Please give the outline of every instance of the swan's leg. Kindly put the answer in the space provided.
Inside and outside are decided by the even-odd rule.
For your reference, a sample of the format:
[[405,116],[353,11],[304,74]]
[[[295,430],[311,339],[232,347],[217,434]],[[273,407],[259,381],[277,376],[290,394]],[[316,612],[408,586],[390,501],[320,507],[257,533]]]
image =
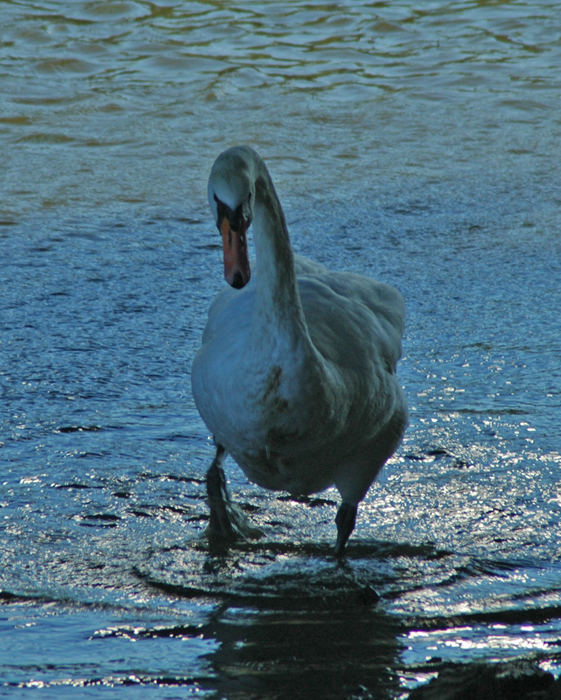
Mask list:
[[217,444],[215,457],[206,475],[207,493],[207,500],[210,510],[210,517],[207,532],[208,538],[214,541],[230,542],[240,539],[247,539],[260,537],[262,533],[256,528],[250,525],[240,508],[232,503],[227,489],[225,476],[222,465],[226,455],[226,451],[222,445]]
[[337,531],[338,529],[337,539],[335,547],[335,552],[336,556],[340,556],[343,554],[347,541],[353,530],[355,525],[357,510],[357,505],[343,501],[337,512],[336,519]]
[[209,533],[222,535],[224,537],[232,536],[233,534],[227,511],[226,505],[230,500],[226,485],[225,477],[222,465],[226,455],[225,449],[220,445],[216,444],[216,454],[206,476],[207,496],[207,500],[210,510],[210,517],[208,529]]

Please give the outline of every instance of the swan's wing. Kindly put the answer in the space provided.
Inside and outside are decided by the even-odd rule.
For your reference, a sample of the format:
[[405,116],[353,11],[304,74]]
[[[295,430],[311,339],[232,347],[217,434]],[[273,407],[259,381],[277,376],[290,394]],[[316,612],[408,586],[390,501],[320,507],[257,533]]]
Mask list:
[[395,288],[364,276],[345,272],[333,272],[316,263],[297,256],[296,267],[301,297],[308,326],[313,342],[323,355],[340,365],[380,362],[392,374],[401,355],[401,340],[404,326],[405,312],[403,299]]
[[[379,360],[392,373],[401,355],[401,339],[403,332],[405,311],[402,297],[397,290],[390,286],[364,276],[346,272],[334,272],[313,261],[295,255],[295,266],[304,312],[312,340],[322,355],[341,365],[347,364],[353,359],[359,364]],[[255,282],[253,278],[241,291],[227,286],[218,294],[211,304],[202,340],[204,345],[216,337],[234,339],[244,335],[244,331],[248,331],[255,297]]]

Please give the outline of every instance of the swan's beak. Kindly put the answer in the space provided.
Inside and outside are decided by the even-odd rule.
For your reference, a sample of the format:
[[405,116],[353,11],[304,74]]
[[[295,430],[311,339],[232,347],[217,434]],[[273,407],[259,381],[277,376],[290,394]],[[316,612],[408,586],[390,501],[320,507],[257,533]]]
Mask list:
[[239,232],[234,230],[231,226],[228,217],[224,216],[220,222],[219,227],[222,237],[224,265],[224,275],[227,282],[234,288],[239,289],[246,285],[249,281],[250,277],[250,269],[247,250],[247,241],[246,236],[247,226],[242,225],[242,230]]

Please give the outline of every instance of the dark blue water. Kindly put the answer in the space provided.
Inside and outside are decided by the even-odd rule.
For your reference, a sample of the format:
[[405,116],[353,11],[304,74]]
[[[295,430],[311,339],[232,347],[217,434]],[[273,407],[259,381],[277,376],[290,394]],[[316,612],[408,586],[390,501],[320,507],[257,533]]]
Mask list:
[[[548,2],[416,6],[409,2],[338,9],[296,2],[293,13],[271,4],[221,9],[207,4],[158,6],[137,2],[75,5],[4,3],[5,30],[1,54],[0,136],[4,161],[0,220],[0,693],[16,697],[215,697],[407,697],[409,690],[434,678],[448,663],[526,659],[558,676],[561,668],[560,418],[561,414],[561,240],[559,183],[558,36],[555,7]],[[407,327],[399,373],[410,403],[411,423],[402,446],[362,505],[346,562],[340,566],[329,556],[335,535],[336,492],[298,500],[249,485],[234,463],[227,464],[231,491],[266,537],[217,555],[203,538],[208,516],[204,478],[214,450],[190,394],[189,373],[211,299],[223,285],[219,241],[204,200],[208,168],[223,147],[237,141],[253,142],[271,167],[297,250],[330,266],[370,274],[399,287],[407,303]]]

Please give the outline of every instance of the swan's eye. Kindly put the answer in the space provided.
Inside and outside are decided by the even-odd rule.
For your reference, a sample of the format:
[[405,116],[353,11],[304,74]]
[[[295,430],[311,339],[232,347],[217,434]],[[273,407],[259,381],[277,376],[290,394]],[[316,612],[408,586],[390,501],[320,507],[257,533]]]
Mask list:
[[[219,227],[222,220],[227,217],[232,229],[238,233],[245,233],[251,223],[251,210],[247,202],[239,205],[233,210],[218,198],[214,192],[213,197],[217,207],[217,226]],[[251,192],[248,198],[248,203],[251,198]],[[244,240],[245,243],[245,235]]]
[[240,204],[236,209],[237,210],[231,212],[231,216],[229,217],[231,226],[236,232],[240,233],[246,231],[248,227],[250,222],[247,217],[244,213],[244,205]]
[[231,221],[232,213],[229,207],[225,204],[214,194],[213,196],[217,206],[217,226],[220,226],[220,222],[226,217]]

